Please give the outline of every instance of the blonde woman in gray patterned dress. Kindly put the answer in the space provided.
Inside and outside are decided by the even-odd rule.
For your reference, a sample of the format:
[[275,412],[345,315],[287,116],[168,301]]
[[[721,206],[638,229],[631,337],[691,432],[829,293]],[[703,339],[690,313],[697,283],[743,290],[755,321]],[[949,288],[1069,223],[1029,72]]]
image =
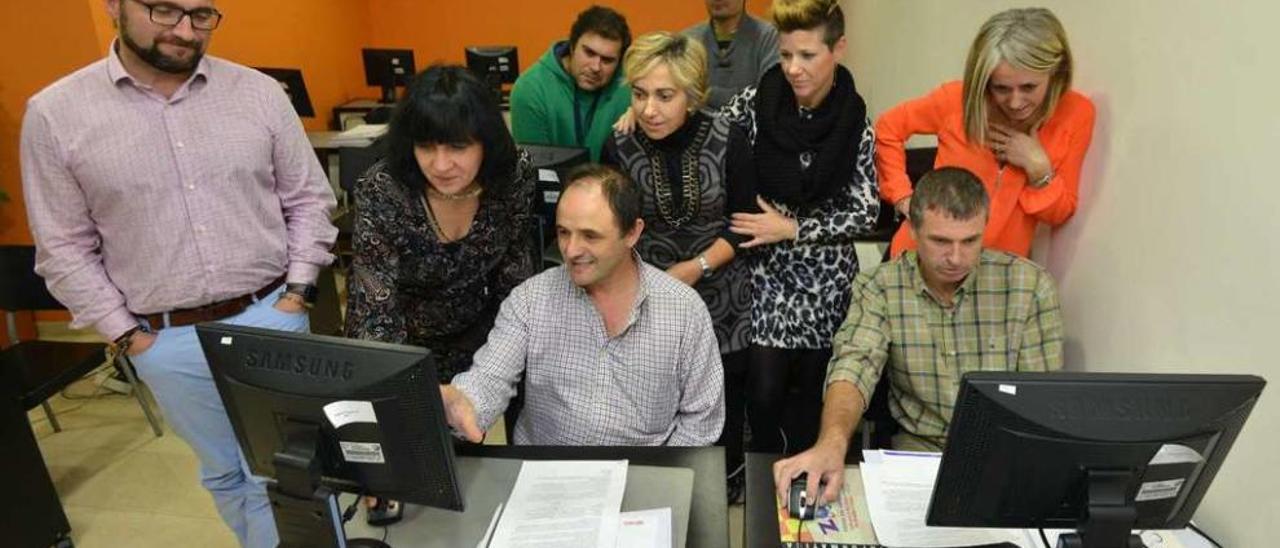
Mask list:
[[632,90],[632,109],[639,131],[615,132],[604,144],[601,161],[625,171],[641,188],[645,197],[642,214],[646,226],[635,249],[641,258],[696,289],[711,314],[725,372],[726,420],[719,444],[725,446],[730,502],[738,500],[742,492],[744,402],[747,349],[750,343],[750,276],[739,245],[748,239],[729,230],[729,217],[734,213],[759,211],[755,203],[755,170],[746,136],[736,127],[708,112],[700,111],[708,96],[707,53],[698,41],[677,33],[657,32],[637,38],[624,58],[625,77]]

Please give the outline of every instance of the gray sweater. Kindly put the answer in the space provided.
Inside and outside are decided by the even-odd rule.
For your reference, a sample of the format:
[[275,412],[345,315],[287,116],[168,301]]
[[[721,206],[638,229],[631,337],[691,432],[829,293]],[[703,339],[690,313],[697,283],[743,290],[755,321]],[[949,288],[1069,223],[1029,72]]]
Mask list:
[[778,32],[773,26],[761,20],[744,13],[733,40],[725,51],[720,50],[710,20],[686,29],[685,34],[700,41],[707,50],[709,67],[710,93],[708,104],[710,109],[717,110],[745,87],[756,84],[765,71],[778,62]]

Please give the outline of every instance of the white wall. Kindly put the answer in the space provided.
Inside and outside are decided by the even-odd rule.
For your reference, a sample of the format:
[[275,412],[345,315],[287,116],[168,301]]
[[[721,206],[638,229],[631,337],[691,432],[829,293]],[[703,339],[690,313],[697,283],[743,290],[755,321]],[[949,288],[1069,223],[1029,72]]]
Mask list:
[[[1280,225],[1280,163],[1280,63],[1280,3],[1266,0],[1201,1],[1195,0],[1078,0],[1042,2],[1064,21],[1077,60],[1076,87],[1094,100],[1099,112],[1093,143],[1083,171],[1080,207],[1073,220],[1054,234],[1038,257],[1059,279],[1067,326],[1069,369],[1103,371],[1249,373],[1278,382],[1276,341],[1280,341]],[[1027,4],[995,0],[844,0],[851,47],[847,60],[874,116],[904,99],[922,94],[943,80],[960,78],[967,49],[979,25],[994,12]],[[1276,544],[1280,494],[1280,385],[1267,389],[1197,514],[1197,521],[1227,546],[1262,547]]]

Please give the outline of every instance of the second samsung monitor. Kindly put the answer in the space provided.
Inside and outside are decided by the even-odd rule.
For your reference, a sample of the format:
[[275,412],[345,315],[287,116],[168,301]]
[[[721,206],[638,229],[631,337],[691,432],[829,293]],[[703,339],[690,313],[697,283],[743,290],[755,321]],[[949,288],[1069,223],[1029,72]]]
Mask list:
[[364,48],[362,52],[366,81],[366,85],[380,87],[382,91],[380,99],[381,103],[396,103],[396,87],[406,87],[415,73],[415,68],[413,51],[405,49],[376,49]]
[[465,48],[466,67],[488,84],[502,103],[507,104],[509,95],[509,86],[515,82],[519,72],[518,54],[516,46],[469,46]]

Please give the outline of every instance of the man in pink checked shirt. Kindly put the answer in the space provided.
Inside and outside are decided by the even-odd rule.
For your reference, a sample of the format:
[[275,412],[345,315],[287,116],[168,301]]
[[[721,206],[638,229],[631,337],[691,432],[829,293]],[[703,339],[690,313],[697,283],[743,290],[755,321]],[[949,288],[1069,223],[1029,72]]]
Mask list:
[[249,474],[194,333],[194,323],[212,320],[292,331],[307,331],[306,303],[314,297],[314,283],[320,269],[333,260],[329,250],[338,232],[328,220],[335,201],[324,173],[285,94],[274,80],[246,67],[204,55],[213,31],[223,21],[212,0],[105,0],[118,31],[107,57],[65,77],[30,98],[22,129],[21,154],[24,193],[37,250],[37,272],[44,277],[52,293],[73,312],[73,326],[91,326],[125,352],[153,392],[173,430],[192,446],[201,462],[202,484],[211,492],[223,518],[245,546],[276,546],[278,537],[264,486]]

